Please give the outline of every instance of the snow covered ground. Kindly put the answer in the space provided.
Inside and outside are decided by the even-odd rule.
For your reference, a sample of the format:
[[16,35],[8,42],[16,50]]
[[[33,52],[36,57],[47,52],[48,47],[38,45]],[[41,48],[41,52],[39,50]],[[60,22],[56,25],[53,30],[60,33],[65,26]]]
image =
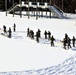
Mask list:
[[[75,63],[75,61],[73,61],[72,59],[75,59],[76,57],[75,56],[76,55],[76,48],[71,48],[71,49],[66,50],[62,48],[62,46],[61,43],[58,42],[55,42],[55,47],[51,47],[51,45],[50,45],[50,41],[48,41],[44,39],[44,32],[46,30],[46,31],[51,31],[52,34],[55,37],[55,39],[62,40],[64,38],[65,33],[67,33],[69,36],[72,39],[73,36],[75,36],[76,37],[76,19],[55,19],[54,17],[53,19],[49,19],[49,18],[46,19],[46,18],[40,18],[37,21],[36,18],[33,17],[30,17],[30,19],[27,18],[26,16],[22,16],[22,18],[21,19],[19,15],[15,15],[15,17],[12,17],[14,15],[8,14],[8,16],[7,17],[5,16],[5,12],[4,13],[3,12],[0,12],[0,28],[3,28],[3,25],[6,25],[7,26],[7,31],[9,27],[13,28],[12,26],[13,26],[14,23],[17,25],[17,31],[16,32],[13,32],[13,30],[12,30],[12,38],[9,39],[10,38],[4,37],[4,36],[0,35],[0,41],[1,43],[0,43],[0,71],[1,72],[0,75],[70,75],[68,72],[65,72],[68,71],[68,69],[70,69],[71,70],[71,72],[73,72],[74,71],[75,73],[71,73],[71,75],[73,74],[73,75],[76,74],[75,70],[76,71],[76,67],[74,67],[76,63]],[[30,29],[34,30],[35,34],[37,30],[38,30],[38,28],[41,30],[41,37],[42,39],[40,39],[40,42],[38,43],[36,42],[36,40],[31,40],[30,38],[26,37],[27,36],[27,28],[29,27]],[[70,67],[72,61],[73,66],[71,67],[71,69],[70,68],[66,68],[66,67]],[[2,32],[2,30],[0,30],[0,33]],[[62,74],[59,73],[62,71]],[[72,70],[73,67],[75,68],[73,69],[73,71]],[[40,69],[40,71],[37,70]],[[13,72],[13,71],[16,71],[16,72]],[[59,66],[58,64],[60,64]],[[52,68],[51,66],[53,66]],[[19,72],[17,72],[18,70]],[[62,70],[65,70],[65,71]]]

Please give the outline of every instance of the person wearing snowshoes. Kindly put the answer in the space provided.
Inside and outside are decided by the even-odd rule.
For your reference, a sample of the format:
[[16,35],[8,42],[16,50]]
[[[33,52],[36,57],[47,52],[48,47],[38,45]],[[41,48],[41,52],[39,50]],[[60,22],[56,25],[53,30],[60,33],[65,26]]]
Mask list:
[[49,30],[47,34],[48,34],[48,40],[50,40],[51,34],[51,32]]
[[68,36],[66,32],[65,34],[65,38],[63,40],[63,48],[66,49],[66,45],[68,44]]
[[34,32],[35,31],[31,30],[31,39],[34,39]]
[[28,30],[27,35],[28,36],[32,39],[34,39],[34,34],[33,30]]
[[51,42],[51,45],[53,48],[54,44],[55,38],[53,36],[50,38]]
[[45,34],[45,39],[47,39],[47,34],[48,34],[46,30],[45,29],[44,36]]
[[11,34],[12,32],[10,26],[8,32],[8,37],[11,38]]
[[68,50],[70,46],[71,49],[71,40],[68,36],[67,42],[68,40]]
[[35,37],[36,35],[36,40],[38,44],[39,42],[39,38],[41,38],[41,32],[39,28],[38,31],[37,30]]
[[16,24],[14,22],[13,31],[16,32]]
[[3,26],[3,30],[4,34],[8,31],[6,31],[6,26],[4,24]]
[[41,32],[39,28],[38,30],[38,36],[40,39],[41,36]]
[[39,32],[37,30],[35,37],[36,35],[36,40],[38,44],[39,42]]
[[[65,38],[63,40],[63,48],[66,49],[68,48],[68,49],[71,48],[71,40],[69,36],[65,33]],[[67,48],[66,47],[67,45]]]
[[67,41],[65,37],[62,42],[63,42],[63,48],[66,49],[66,43]]
[[29,37],[30,30],[28,26],[27,31],[27,37]]
[[74,35],[72,40],[73,44],[73,47],[75,47],[75,40],[76,40]]

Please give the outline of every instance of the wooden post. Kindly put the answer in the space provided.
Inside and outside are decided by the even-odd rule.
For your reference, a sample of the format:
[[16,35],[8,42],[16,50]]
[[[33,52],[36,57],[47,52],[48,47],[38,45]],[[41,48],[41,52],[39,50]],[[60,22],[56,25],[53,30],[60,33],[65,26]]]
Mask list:
[[[50,12],[50,19],[51,17],[51,10]],[[51,5],[51,0],[50,1],[50,7]]]
[[46,9],[45,7],[46,11],[45,9],[46,13],[46,17],[47,15],[47,0],[46,1],[45,5]]
[[40,9],[38,10],[39,14],[39,18],[40,16]]
[[43,8],[41,12],[41,17],[43,17]]
[[[14,16],[14,8],[13,10],[13,18]],[[14,5],[14,0],[13,1],[13,7]]]
[[[25,15],[27,16],[27,8],[25,9],[26,13]],[[27,4],[27,1],[25,0],[25,4]]]
[[[35,8],[33,8],[34,18],[35,16]],[[35,4],[35,0],[33,0],[34,2],[33,3]]]
[[47,15],[47,7],[46,9],[46,17]]
[[[37,5],[36,3],[36,17],[36,21],[38,18],[38,3]],[[36,1],[36,2],[37,3],[37,1],[37,0]]]
[[5,5],[6,17],[7,15],[7,0],[5,0]]
[[[43,18],[43,10],[42,8],[41,15]],[[43,0],[42,0],[42,4],[43,4]]]
[[35,7],[34,9],[34,18],[35,16]]
[[51,17],[51,10],[50,12],[50,19]]
[[63,9],[63,0],[62,1],[62,11]]
[[29,0],[28,1],[28,20],[29,18]]
[[21,0],[19,0],[20,8],[20,18],[22,18],[22,5]]

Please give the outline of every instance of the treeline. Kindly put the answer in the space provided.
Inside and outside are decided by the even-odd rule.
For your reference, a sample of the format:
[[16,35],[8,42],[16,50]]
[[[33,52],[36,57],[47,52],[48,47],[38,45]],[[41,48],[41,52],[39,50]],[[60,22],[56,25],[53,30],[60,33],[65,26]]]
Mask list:
[[[76,7],[76,0],[63,0],[63,11],[66,12],[71,13],[75,13]],[[62,0],[51,0],[54,1],[54,2],[58,7],[62,9]]]
[[[48,2],[49,4],[54,5],[55,4],[56,5],[65,12],[70,13],[75,13],[76,7],[76,0],[37,0],[39,2]],[[5,10],[5,0],[0,0],[0,10]],[[8,0],[7,1],[8,8],[12,6],[12,2],[13,0]],[[14,1],[14,2],[18,2],[19,4],[19,0],[14,0]],[[36,2],[36,0],[29,0],[30,1]],[[23,1],[29,2],[28,1],[28,0],[22,0]],[[62,5],[63,3],[63,7]],[[62,1],[63,1],[63,2],[62,3]]]

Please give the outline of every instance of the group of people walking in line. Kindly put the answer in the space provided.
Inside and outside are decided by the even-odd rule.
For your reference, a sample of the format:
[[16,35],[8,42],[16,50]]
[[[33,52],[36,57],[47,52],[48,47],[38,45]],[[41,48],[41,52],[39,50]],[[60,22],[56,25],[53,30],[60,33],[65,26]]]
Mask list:
[[[34,35],[34,31],[29,29],[28,27],[27,30],[27,37],[31,37],[29,38],[34,39],[35,36],[36,38],[37,43],[39,43],[39,39],[41,38],[41,30],[39,29],[37,30],[36,35]],[[55,39],[52,35],[51,37],[51,32],[49,30],[47,33],[46,29],[44,33],[45,39],[51,40],[51,46],[54,46],[54,43]]]
[[37,30],[36,35],[34,35],[34,31],[29,29],[28,27],[27,32],[27,37],[31,37],[29,38],[34,39],[34,37],[36,37],[36,41],[39,42],[39,38],[41,37],[41,32],[39,28],[38,31]]
[[[71,43],[72,42],[74,48],[75,46],[75,40],[76,40],[74,35],[72,39],[71,40],[67,33],[65,33],[65,36],[62,41],[59,42],[63,43],[63,48],[65,49],[69,48],[67,49],[72,48]],[[34,39],[36,36],[36,40],[38,44],[39,42],[40,37],[41,39],[41,30],[39,28],[36,32],[36,35],[33,30],[30,30],[29,26],[27,29],[27,37],[31,37],[29,38]],[[44,33],[45,39],[48,39],[50,41],[51,45],[51,46],[55,46],[54,43],[55,39],[56,40],[53,35],[52,36],[50,31],[47,32],[45,29]],[[6,34],[10,39],[11,37],[12,32],[10,26],[8,32],[7,29],[5,25],[3,25],[3,30],[4,34]],[[16,24],[14,22],[13,28],[13,32],[16,32]]]
[[[67,49],[72,48],[71,44],[71,40],[74,48],[75,46],[75,40],[76,40],[74,35],[72,39],[70,39],[70,38],[67,34],[66,32],[65,35],[65,36],[62,41],[59,42],[63,43],[63,48],[65,49],[69,48]],[[34,31],[29,29],[29,26],[27,29],[27,37],[31,37],[29,38],[34,39],[35,36],[36,38],[37,43],[39,43],[39,38],[41,38],[41,30],[39,29],[37,30],[36,35],[34,35]],[[50,31],[47,32],[45,29],[44,34],[46,40],[47,38],[50,42],[51,46],[55,47],[53,46],[55,46],[54,43],[55,39],[56,40],[53,35],[52,36]]]
[[[10,26],[8,31],[7,32],[7,28],[4,24],[3,26],[3,31],[5,36],[6,35],[9,37],[7,38],[11,38],[12,34],[11,36],[12,32],[11,28]],[[16,30],[16,24],[14,22],[13,29],[14,33]]]
[[64,49],[66,49],[66,45],[68,49],[71,48],[72,48],[71,43],[72,40],[73,47],[75,47],[75,40],[76,40],[74,35],[72,39],[70,39],[70,38],[67,33],[65,33],[65,37],[64,37],[62,42],[63,42]]

